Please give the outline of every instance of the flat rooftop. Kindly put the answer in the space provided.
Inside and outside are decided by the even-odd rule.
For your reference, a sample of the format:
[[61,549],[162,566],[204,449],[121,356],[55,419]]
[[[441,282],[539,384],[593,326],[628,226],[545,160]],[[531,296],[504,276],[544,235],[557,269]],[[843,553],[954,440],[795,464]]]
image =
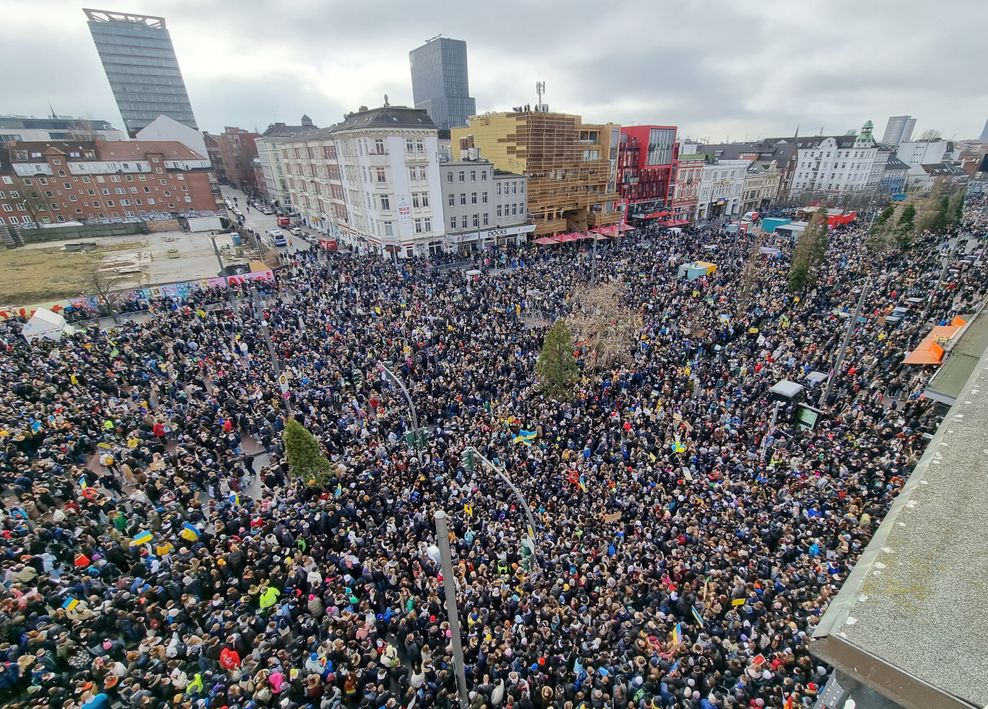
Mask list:
[[810,646],[811,653],[904,707],[928,709],[988,707],[988,525],[984,519],[988,504],[988,356],[982,356],[899,496],[814,633]]

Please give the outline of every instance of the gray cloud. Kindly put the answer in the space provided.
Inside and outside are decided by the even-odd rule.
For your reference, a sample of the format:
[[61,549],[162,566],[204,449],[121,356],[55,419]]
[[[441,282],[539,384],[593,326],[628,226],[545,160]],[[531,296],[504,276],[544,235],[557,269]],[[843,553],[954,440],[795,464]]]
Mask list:
[[[273,120],[294,121],[304,112],[324,126],[361,104],[379,105],[387,92],[393,103],[411,103],[407,52],[438,31],[469,42],[471,90],[481,110],[502,110],[534,100],[534,81],[546,80],[550,107],[600,122],[679,124],[681,134],[718,139],[788,134],[800,123],[804,132],[841,132],[872,119],[880,131],[888,114],[910,113],[919,118],[918,130],[933,126],[949,136],[968,137],[978,133],[988,112],[988,84],[973,79],[988,62],[988,47],[975,29],[988,23],[988,4],[981,0],[954,0],[933,12],[925,0],[879,0],[865,5],[857,0],[678,0],[671,2],[560,0],[449,3],[444,0],[367,0],[357,3],[334,0],[287,0],[276,5],[262,0],[127,0],[118,9],[166,15],[199,123],[214,132],[226,125],[263,128]],[[7,0],[0,30],[0,61],[8,68],[2,112],[45,114],[49,100],[58,112],[120,120],[79,6],[67,0]]]

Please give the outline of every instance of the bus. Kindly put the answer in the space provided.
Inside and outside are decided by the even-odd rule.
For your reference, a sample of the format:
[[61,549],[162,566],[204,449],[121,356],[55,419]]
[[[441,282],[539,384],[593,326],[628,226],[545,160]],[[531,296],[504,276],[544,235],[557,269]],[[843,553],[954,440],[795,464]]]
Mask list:
[[285,247],[288,245],[287,238],[284,232],[279,229],[270,229],[267,233],[271,244],[275,247]]

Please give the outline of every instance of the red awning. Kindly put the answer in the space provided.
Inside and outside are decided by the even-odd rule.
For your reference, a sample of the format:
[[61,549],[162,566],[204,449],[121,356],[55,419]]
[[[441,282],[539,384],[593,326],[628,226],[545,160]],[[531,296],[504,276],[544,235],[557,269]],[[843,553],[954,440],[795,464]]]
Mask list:
[[565,243],[575,241],[581,239],[582,235],[578,233],[565,233],[567,234],[556,235],[555,239],[556,238],[559,243]]
[[541,245],[546,245],[557,244],[561,242],[556,238],[546,236],[548,237],[543,237],[534,240],[534,243]]
[[648,214],[641,218],[646,219],[658,219],[670,216],[671,212],[664,210],[660,210]]

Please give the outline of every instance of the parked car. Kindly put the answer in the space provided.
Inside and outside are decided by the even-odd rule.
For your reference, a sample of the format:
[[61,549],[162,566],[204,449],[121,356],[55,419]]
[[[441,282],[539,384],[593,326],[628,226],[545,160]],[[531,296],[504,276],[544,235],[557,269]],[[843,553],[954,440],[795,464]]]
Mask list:
[[291,234],[296,236],[300,236],[302,235],[302,231],[300,227],[298,226],[294,226],[289,230]]

